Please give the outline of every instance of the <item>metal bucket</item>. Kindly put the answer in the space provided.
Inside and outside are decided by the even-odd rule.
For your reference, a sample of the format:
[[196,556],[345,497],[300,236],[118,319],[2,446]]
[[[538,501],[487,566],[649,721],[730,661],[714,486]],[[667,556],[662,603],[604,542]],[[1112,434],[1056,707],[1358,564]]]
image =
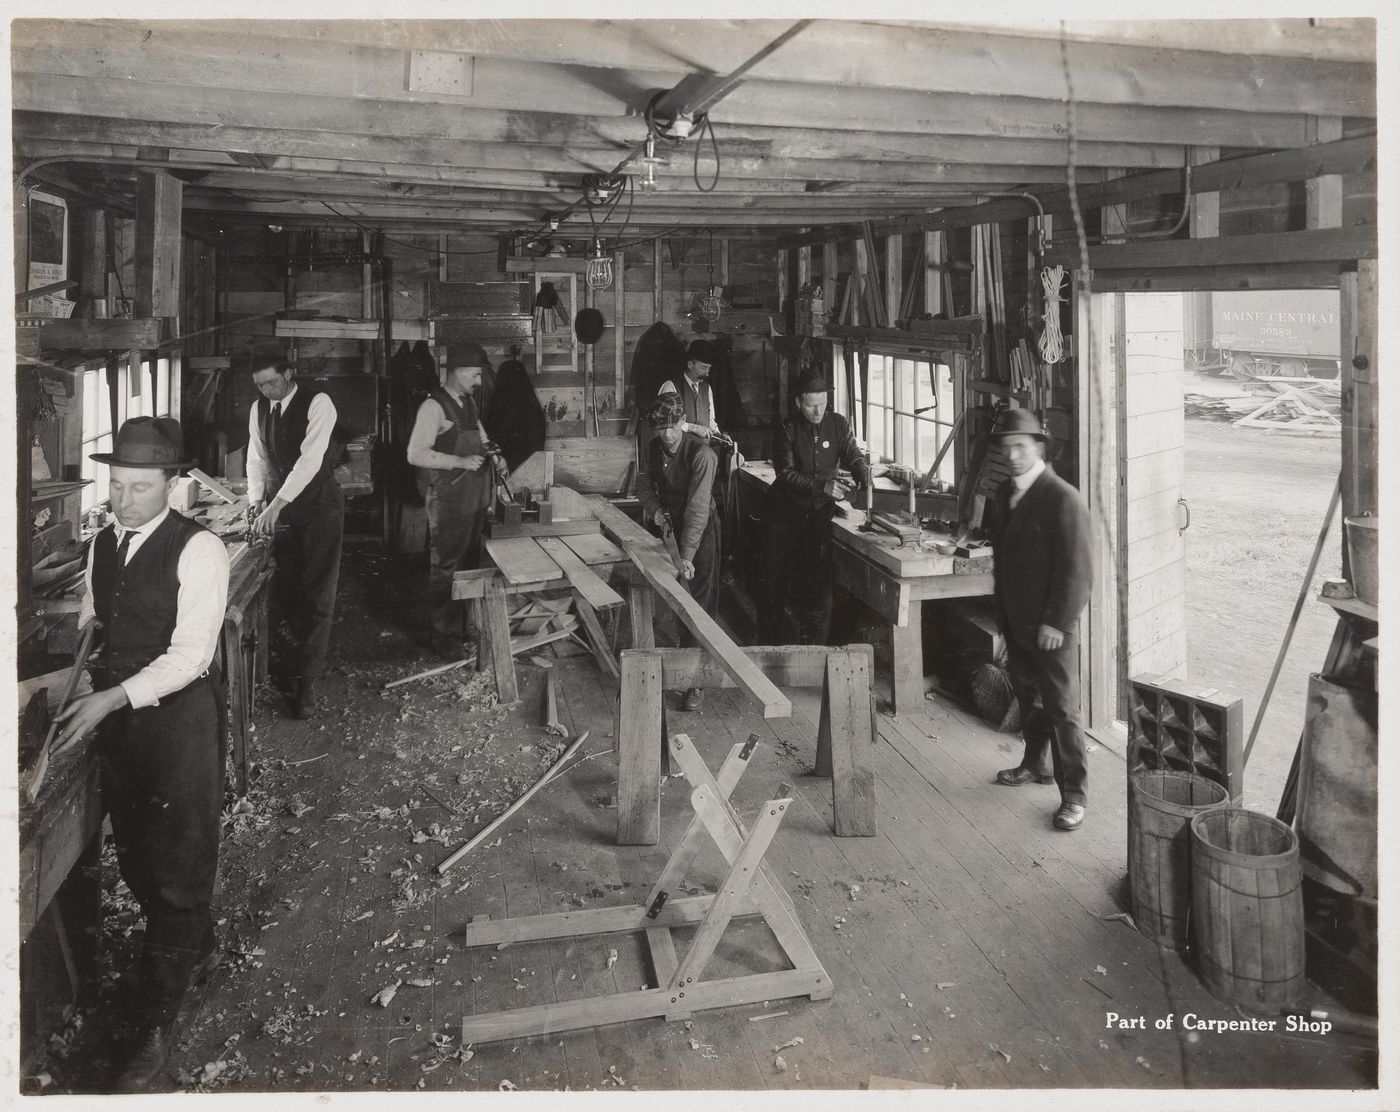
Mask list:
[[1352,587],[1357,598],[1371,605],[1378,605],[1378,578],[1379,516],[1374,516],[1346,517],[1345,524]]

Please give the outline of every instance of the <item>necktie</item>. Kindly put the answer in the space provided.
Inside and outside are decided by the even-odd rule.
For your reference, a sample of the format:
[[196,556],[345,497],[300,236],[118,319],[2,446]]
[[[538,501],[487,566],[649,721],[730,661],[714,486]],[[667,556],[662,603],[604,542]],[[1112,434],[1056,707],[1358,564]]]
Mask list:
[[124,569],[130,542],[135,530],[125,530],[122,534],[116,552],[116,575],[120,577]]
[[267,436],[265,438],[267,442],[266,446],[269,452],[275,450],[277,436],[280,420],[280,402],[272,404],[269,415]]

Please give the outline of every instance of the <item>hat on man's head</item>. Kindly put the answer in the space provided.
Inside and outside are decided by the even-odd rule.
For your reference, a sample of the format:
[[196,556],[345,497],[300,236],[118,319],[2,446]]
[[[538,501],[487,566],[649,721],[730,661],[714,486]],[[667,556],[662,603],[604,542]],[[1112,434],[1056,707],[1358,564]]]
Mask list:
[[477,367],[487,370],[492,368],[491,360],[482,346],[474,342],[466,341],[451,341],[447,344],[445,368],[449,370]]
[[692,361],[711,365],[716,362],[718,353],[712,341],[701,339],[697,339],[690,342],[686,351],[687,362]]
[[669,391],[658,395],[648,411],[647,419],[654,429],[663,429],[678,426],[684,421],[685,412],[682,400],[677,393]]
[[813,393],[827,393],[831,392],[831,386],[820,373],[812,369],[806,369],[800,375],[794,389],[794,395],[799,397],[804,394]]
[[1016,408],[1002,412],[994,425],[991,435],[998,438],[1014,435],[1027,435],[1046,442],[1050,439],[1044,431],[1038,418],[1032,410],[1024,408]]
[[143,417],[130,418],[123,423],[116,435],[112,453],[91,453],[90,458],[97,462],[113,466],[136,468],[181,469],[195,466],[195,460],[184,459],[183,438],[179,422],[171,417]]

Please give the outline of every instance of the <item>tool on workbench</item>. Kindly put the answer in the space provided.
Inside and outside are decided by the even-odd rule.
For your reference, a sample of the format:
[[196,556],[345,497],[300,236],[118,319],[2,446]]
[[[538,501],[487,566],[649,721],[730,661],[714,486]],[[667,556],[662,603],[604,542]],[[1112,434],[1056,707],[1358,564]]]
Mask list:
[[[91,652],[97,622],[93,620],[84,629],[72,667],[47,732],[38,758],[27,781],[25,791],[28,802],[32,804],[36,800],[45,778],[50,761],[62,750],[53,748],[53,741],[59,730],[60,724],[58,718],[66,708],[74,693]],[[67,744],[77,740],[76,735]]]

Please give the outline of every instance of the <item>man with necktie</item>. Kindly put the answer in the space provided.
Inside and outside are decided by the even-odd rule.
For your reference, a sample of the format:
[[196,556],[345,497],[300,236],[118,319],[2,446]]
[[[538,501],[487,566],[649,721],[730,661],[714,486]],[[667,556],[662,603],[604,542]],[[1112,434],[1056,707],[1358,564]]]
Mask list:
[[1024,408],[1004,412],[993,432],[1005,451],[1011,476],[998,489],[994,535],[994,601],[1007,650],[1010,678],[1020,709],[1024,749],[1019,766],[997,772],[996,781],[1004,786],[1057,783],[1062,801],[1052,818],[1055,829],[1072,832],[1083,824],[1087,802],[1087,759],[1079,712],[1077,629],[1079,617],[1087,603],[1092,583],[1092,548],[1087,510],[1077,490],[1058,476],[1044,459],[1047,437],[1034,413]]
[[73,702],[59,717],[58,749],[96,728],[102,802],[110,817],[121,873],[146,918],[141,951],[129,976],[131,1017],[139,1030],[135,1050],[117,1077],[118,1092],[140,1092],[158,1076],[174,1043],[172,1030],[188,985],[217,966],[218,952],[210,907],[216,879],[223,789],[225,694],[214,660],[226,609],[229,566],[224,544],[209,531],[168,507],[179,471],[194,464],[184,457],[180,425],[171,418],[139,417],[123,423],[111,451],[90,456],[110,467],[109,494],[115,522],[97,533],[91,549],[79,619],[81,628],[96,621],[94,644],[101,650],[89,665],[95,691]]
[[316,684],[326,666],[343,544],[345,497],[331,473],[341,451],[333,436],[337,418],[336,408],[329,395],[313,386],[297,384],[292,366],[279,360],[255,363],[252,380],[262,396],[250,410],[247,458],[248,493],[255,535],[273,536],[280,599],[296,644],[296,682],[293,712],[297,718],[311,718],[317,710]]

